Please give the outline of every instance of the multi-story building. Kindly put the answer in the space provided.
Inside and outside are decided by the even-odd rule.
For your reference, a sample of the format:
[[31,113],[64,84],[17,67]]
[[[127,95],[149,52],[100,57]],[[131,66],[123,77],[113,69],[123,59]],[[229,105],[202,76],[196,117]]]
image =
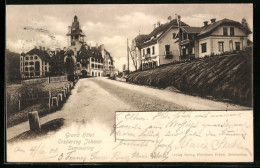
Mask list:
[[77,16],[75,15],[71,26],[69,26],[69,31],[66,35],[68,36],[69,46],[62,49],[64,50],[58,49],[54,51],[48,51],[41,47],[33,49],[27,53],[21,53],[21,74],[22,78],[26,78],[43,77],[47,75],[47,74],[52,75],[69,75],[74,74],[92,76],[98,77],[105,76],[113,76],[116,72],[113,58],[109,52],[105,48],[103,44],[92,47],[86,44],[85,39],[85,35],[80,27],[80,24]]
[[212,55],[213,54],[220,54],[226,52],[243,50],[247,46],[249,45],[248,40],[248,35],[251,33],[244,18],[241,23],[236,21],[225,19],[217,21],[215,18],[211,19],[211,23],[209,25],[207,20],[204,22],[204,26],[200,27],[192,27],[180,21],[180,16],[176,19],[171,20],[170,16],[167,23],[161,25],[159,21],[156,26],[154,24],[154,29],[150,34],[142,36],[137,36],[132,42],[132,49],[136,55],[141,65],[141,69],[153,68],[160,65],[170,63],[175,61],[199,58]]
[[38,47],[40,48],[35,47],[35,48],[26,53],[22,53],[20,57],[20,68],[21,78],[29,78],[42,77],[47,76],[50,70],[50,64],[49,64],[51,57],[48,52],[44,47]]
[[135,52],[140,54],[141,58],[139,55],[139,61],[141,65],[141,69],[153,68],[160,65],[169,63],[174,61],[178,61],[180,56],[179,51],[179,46],[177,43],[173,43],[177,40],[176,37],[176,33],[178,33],[179,28],[179,25],[183,27],[188,27],[190,26],[183,22],[178,23],[178,19],[173,19],[170,17],[168,17],[168,22],[164,24],[157,22],[157,24],[154,24],[154,28],[152,32],[145,36],[141,37],[136,36],[136,39],[140,39],[141,42],[138,45]]
[[220,54],[226,52],[241,51],[247,46],[248,36],[251,32],[248,27],[246,27],[242,24],[236,21],[231,20],[227,19],[223,19],[216,22],[216,18],[212,18],[210,24],[208,24],[208,21],[205,21],[203,27],[181,27],[180,40],[181,50],[182,48],[181,57],[184,59],[192,57],[200,58],[214,54]]

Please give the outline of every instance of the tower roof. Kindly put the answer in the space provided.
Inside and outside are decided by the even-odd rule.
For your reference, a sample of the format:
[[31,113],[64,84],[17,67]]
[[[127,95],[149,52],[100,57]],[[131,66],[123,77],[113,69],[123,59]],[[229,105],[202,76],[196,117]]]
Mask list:
[[70,28],[69,33],[68,31],[67,36],[74,35],[78,35],[85,36],[85,35],[81,29],[80,26],[77,16],[75,14],[74,19]]

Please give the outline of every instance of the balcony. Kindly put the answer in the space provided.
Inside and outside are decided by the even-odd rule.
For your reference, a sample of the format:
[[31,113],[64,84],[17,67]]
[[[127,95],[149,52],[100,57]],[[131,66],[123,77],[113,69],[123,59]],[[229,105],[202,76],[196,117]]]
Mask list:
[[173,55],[171,51],[165,51],[164,53],[164,57],[165,59],[169,59],[173,58]]
[[184,45],[194,42],[194,40],[190,39],[187,39],[183,40],[179,43],[182,45]]

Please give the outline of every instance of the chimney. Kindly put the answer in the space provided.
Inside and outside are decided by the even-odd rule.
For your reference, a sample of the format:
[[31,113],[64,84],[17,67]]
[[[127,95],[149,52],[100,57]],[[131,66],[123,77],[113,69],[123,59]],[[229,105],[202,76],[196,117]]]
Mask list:
[[45,51],[45,47],[43,47],[43,51]]
[[37,49],[37,46],[33,47],[36,49]]
[[42,46],[39,46],[39,49],[42,50]]
[[96,43],[96,48],[98,48],[98,43]]
[[156,24],[152,25],[155,27],[153,28],[156,28]]
[[211,21],[211,23],[215,23],[216,19],[217,18],[212,18]]
[[161,25],[159,20],[157,23],[157,27],[159,27]]
[[172,21],[172,17],[170,16],[168,16],[168,22],[171,22]]
[[63,50],[66,51],[66,47],[64,47]]
[[205,27],[206,26],[208,25],[208,21],[205,21],[203,22]]

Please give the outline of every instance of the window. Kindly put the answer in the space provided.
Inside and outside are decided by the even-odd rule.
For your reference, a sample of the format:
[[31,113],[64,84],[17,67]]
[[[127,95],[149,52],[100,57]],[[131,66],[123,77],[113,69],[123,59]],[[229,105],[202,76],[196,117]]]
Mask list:
[[34,58],[35,60],[39,58],[37,57],[36,55]]
[[165,51],[168,52],[170,51],[170,45],[165,45]]
[[94,68],[94,64],[91,64],[91,68]]
[[183,40],[187,39],[187,34],[185,33],[183,33]]
[[176,33],[173,33],[173,39],[176,39]]
[[94,76],[94,72],[92,72],[92,76]]
[[28,67],[25,67],[25,71],[28,71]]
[[34,65],[34,62],[30,62],[29,65]]
[[21,62],[23,60],[22,56],[21,58]]
[[193,40],[194,38],[194,34],[188,34],[188,39]]
[[235,42],[236,50],[236,51],[240,51],[240,42]]
[[95,68],[97,68],[97,64],[95,64]]
[[25,60],[29,60],[29,59],[28,55],[26,58],[25,56]]
[[201,44],[201,52],[203,53],[207,52],[207,47],[206,43],[202,43],[204,44]]
[[25,76],[29,76],[29,74],[27,73],[25,73]]
[[150,48],[145,49],[147,50],[147,54],[150,54]]
[[227,27],[223,27],[223,35],[226,36],[227,36]]
[[38,72],[35,73],[36,76],[40,76],[40,73]]
[[30,60],[33,60],[33,56],[32,57],[31,55]]
[[32,73],[30,73],[30,76],[34,76],[34,74]]
[[219,52],[224,52],[224,42],[218,42],[219,50]]
[[155,47],[153,45],[152,49],[152,53],[154,56],[155,52]]
[[32,71],[34,70],[34,67],[30,67],[29,70]]
[[234,32],[234,27],[230,27],[230,36],[234,36],[235,35]]
[[190,47],[189,46],[188,51],[189,54],[193,54],[193,49],[194,48]]
[[91,61],[94,62],[94,58],[91,58]]
[[25,62],[25,65],[28,65],[28,62]]
[[103,60],[101,60],[101,63],[103,63]]
[[47,67],[45,65],[45,71],[47,71]]
[[98,66],[99,70],[101,67],[99,64]]

